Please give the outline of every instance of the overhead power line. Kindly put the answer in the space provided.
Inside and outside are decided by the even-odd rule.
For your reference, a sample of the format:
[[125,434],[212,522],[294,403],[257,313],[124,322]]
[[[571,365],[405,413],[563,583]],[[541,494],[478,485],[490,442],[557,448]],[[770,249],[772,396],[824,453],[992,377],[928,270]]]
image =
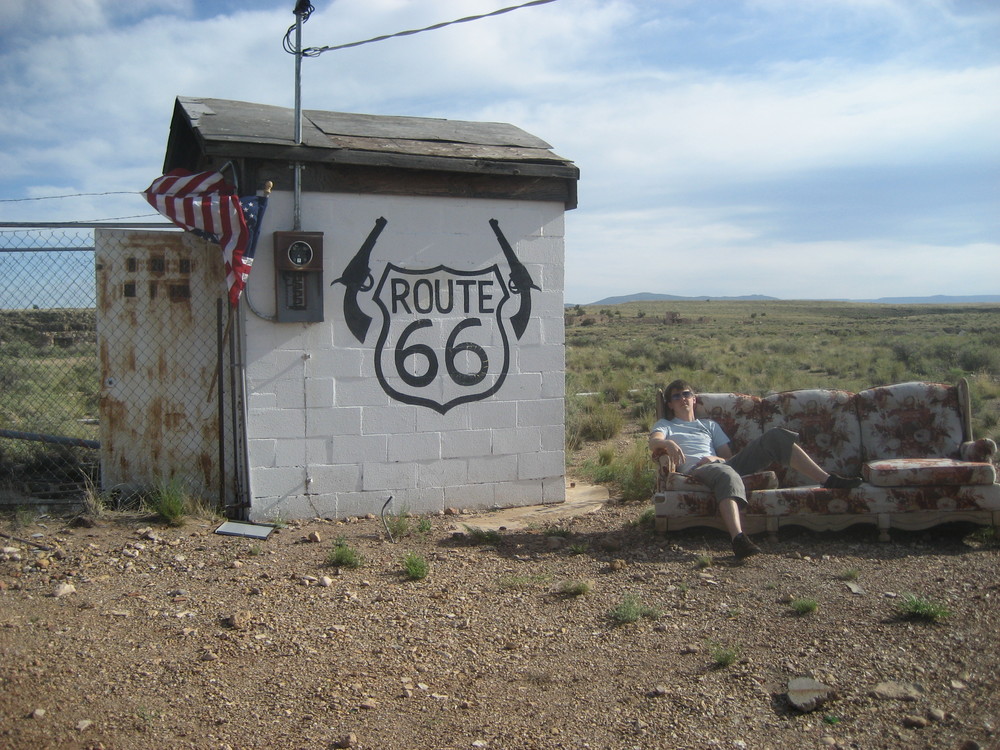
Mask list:
[[20,198],[0,199],[0,203],[36,201],[45,200],[67,198],[115,195],[128,195],[132,194],[141,195],[141,193],[136,191],[114,191],[112,192],[81,193],[47,196]]
[[[439,29],[456,24],[470,22],[504,14],[531,6],[536,6],[555,2],[555,0],[532,0],[515,6],[506,7],[488,13],[470,16],[417,29],[413,29],[380,36],[360,41],[337,45],[320,47],[309,47],[302,49],[301,54],[306,57],[316,57],[324,52],[333,51],[355,47],[386,40],[397,37],[408,36]],[[294,47],[288,44],[289,37],[286,33],[285,50],[293,54],[295,53]],[[303,16],[303,21],[309,17],[307,12]],[[310,5],[309,12],[312,10]]]

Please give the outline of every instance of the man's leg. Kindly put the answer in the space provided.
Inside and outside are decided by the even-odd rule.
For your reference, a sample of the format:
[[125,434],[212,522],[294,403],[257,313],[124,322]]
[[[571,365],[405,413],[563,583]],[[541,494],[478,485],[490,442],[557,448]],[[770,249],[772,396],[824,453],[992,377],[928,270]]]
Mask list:
[[720,515],[731,537],[734,538],[743,533],[738,502],[733,498],[726,498],[717,502]]
[[731,541],[734,553],[739,560],[760,553],[761,549],[743,532],[740,518],[739,505],[735,498],[726,498],[718,502],[719,512],[731,536]]
[[841,489],[849,489],[859,486],[862,481],[860,477],[844,477],[826,472],[798,445],[798,433],[782,428],[773,428],[749,443],[744,449],[727,461],[739,474],[744,475],[759,471],[772,462],[777,462],[801,473],[826,488]]
[[717,499],[718,509],[724,524],[731,537],[734,552],[739,560],[762,551],[743,533],[740,512],[741,507],[746,505],[746,490],[741,478],[732,467],[722,463],[711,463],[701,467],[692,473],[710,488]]

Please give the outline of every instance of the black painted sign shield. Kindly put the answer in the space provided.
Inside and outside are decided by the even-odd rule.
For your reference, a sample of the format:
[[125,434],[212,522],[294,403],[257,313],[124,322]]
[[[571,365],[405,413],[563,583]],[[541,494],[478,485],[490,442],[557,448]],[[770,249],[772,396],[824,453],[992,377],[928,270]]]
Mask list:
[[372,297],[384,316],[375,354],[376,375],[384,390],[393,398],[404,403],[426,406],[443,414],[456,405],[487,398],[502,386],[510,365],[509,335],[501,312],[510,295],[497,265],[474,271],[459,271],[443,266],[422,270],[407,270],[388,263]]

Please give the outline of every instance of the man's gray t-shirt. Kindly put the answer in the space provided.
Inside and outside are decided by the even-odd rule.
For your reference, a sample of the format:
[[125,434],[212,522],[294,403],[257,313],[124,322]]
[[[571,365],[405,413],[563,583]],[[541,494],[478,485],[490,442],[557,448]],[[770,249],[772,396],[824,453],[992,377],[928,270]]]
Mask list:
[[697,419],[692,421],[660,419],[652,428],[651,435],[660,432],[664,437],[677,443],[685,454],[685,463],[676,469],[683,473],[690,472],[702,457],[717,455],[717,450],[730,443],[730,439],[716,422],[706,419]]

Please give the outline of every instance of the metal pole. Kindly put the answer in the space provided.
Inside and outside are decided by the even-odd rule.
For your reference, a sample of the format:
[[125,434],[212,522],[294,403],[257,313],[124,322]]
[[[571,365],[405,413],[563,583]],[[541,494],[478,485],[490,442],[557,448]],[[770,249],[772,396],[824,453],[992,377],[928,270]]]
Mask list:
[[217,412],[219,436],[218,453],[219,469],[219,489],[218,508],[228,519],[226,498],[225,441],[225,408],[224,395],[225,373],[223,368],[224,360],[225,335],[224,328],[224,302],[222,298],[217,298],[217,356],[218,360],[217,379],[217,393],[218,397]]
[[[302,39],[302,14],[296,11],[295,50],[295,79],[294,132],[295,145],[302,145],[302,120],[301,87]],[[293,230],[301,231],[301,175],[302,165],[297,160],[294,164],[293,193]]]

